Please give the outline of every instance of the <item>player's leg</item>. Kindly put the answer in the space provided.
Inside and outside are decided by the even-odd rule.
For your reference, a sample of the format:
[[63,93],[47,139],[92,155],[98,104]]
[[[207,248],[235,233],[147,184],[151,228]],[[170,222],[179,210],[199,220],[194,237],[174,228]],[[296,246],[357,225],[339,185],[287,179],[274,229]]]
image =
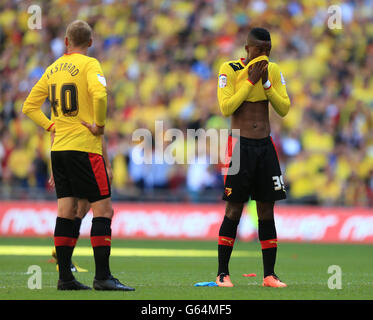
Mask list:
[[109,264],[109,260],[111,248],[111,221],[113,213],[110,197],[105,199],[101,200],[91,203],[91,207],[93,212],[93,216],[91,230],[91,235],[90,233],[92,247],[93,247],[96,269],[95,280],[104,280],[110,278],[111,274]]
[[[77,204],[76,214],[73,221],[73,238],[75,238],[77,243],[77,241],[80,235],[80,228],[82,219],[83,219],[90,209],[90,204],[88,200],[86,199],[78,199]],[[88,270],[82,268],[77,265],[71,261],[70,264],[70,268],[72,272],[87,272]],[[59,264],[55,248],[52,252],[52,256],[56,261],[56,266],[58,272],[59,270]]]
[[78,236],[79,232],[79,218],[85,215],[88,210],[90,205],[92,209],[94,217],[92,221],[91,234],[91,240],[94,251],[96,266],[97,277],[102,278],[109,277],[110,273],[108,270],[108,263],[106,257],[110,251],[110,241],[105,240],[110,239],[111,235],[110,223],[111,225],[111,206],[110,197],[111,193],[104,161],[102,155],[75,151],[70,153],[70,166],[72,169],[69,177],[71,180],[72,191],[75,196],[80,199],[87,199],[89,205],[83,200],[80,201],[79,213],[75,226],[75,235]]
[[113,211],[111,201],[111,192],[109,178],[106,169],[103,155],[76,151],[71,153],[70,158],[70,166],[75,169],[69,173],[72,184],[73,193],[77,198],[86,199],[90,202],[93,215],[91,230],[91,242],[94,254],[96,272],[93,285],[96,290],[112,290],[133,291],[134,289],[126,286],[121,283],[111,275],[109,264],[109,260],[111,248],[111,220],[113,215]]
[[274,274],[274,268],[276,259],[277,247],[277,236],[273,212],[274,202],[263,202],[257,201],[258,227],[258,235],[260,243],[262,248],[262,252],[264,272],[264,277],[269,275]]
[[74,234],[77,239],[78,239],[80,235],[80,231],[81,223],[83,219],[89,211],[91,207],[91,206],[88,200],[86,199],[78,199],[77,210],[74,220]]
[[252,198],[256,200],[258,219],[258,235],[261,246],[263,263],[264,275],[263,286],[278,287],[284,287],[287,285],[280,281],[276,275],[274,270],[276,261],[277,251],[277,235],[274,217],[274,202],[286,198],[286,194],[284,189],[283,180],[276,150],[271,139],[272,138],[268,138],[262,148],[262,154],[255,179],[256,188]]
[[57,288],[60,290],[88,290],[90,288],[82,284],[75,279],[72,273],[71,266],[71,258],[76,242],[73,232],[73,225],[77,207],[77,199],[73,197],[66,197],[58,199],[58,212],[54,234],[54,240],[56,253],[59,269],[59,279]]
[[225,215],[223,221],[219,230],[218,247],[218,265],[217,282],[219,286],[231,287],[233,285],[230,280],[229,273],[229,263],[234,244],[236,238],[237,230],[238,225],[240,220],[244,205],[244,203],[237,202],[227,202]]
[[93,286],[95,290],[110,290],[133,291],[136,289],[125,285],[111,275],[109,263],[111,247],[111,221],[114,213],[112,207],[111,198],[107,198],[91,203],[91,207],[93,212],[92,226],[91,231],[91,243],[93,248],[96,270]]
[[71,256],[75,245],[75,239],[73,236],[73,223],[76,212],[77,204],[77,199],[72,197],[66,197],[58,199],[58,211],[55,228],[54,235],[54,240],[57,259],[59,266],[59,279],[65,281],[70,281],[74,279],[70,267]]
[[109,262],[111,247],[111,220],[113,216],[113,210],[111,200],[111,192],[109,178],[106,169],[105,163],[102,155],[89,153],[80,152],[75,154],[73,159],[77,174],[72,177],[74,181],[74,193],[80,198],[86,199],[90,202],[93,215],[91,230],[90,236],[94,254],[96,272],[93,285],[96,290],[113,290],[132,291],[135,289],[125,286],[112,276],[110,271]]
[[[77,211],[73,222],[73,235],[77,242],[78,238],[79,240],[81,223],[83,219],[89,211],[91,207],[90,202],[86,199],[78,199],[77,207]],[[88,270],[82,268],[72,261],[71,262],[71,269],[76,272],[87,272]]]
[[247,153],[247,146],[243,143],[242,138],[230,137],[228,141],[226,165],[230,165],[224,178],[224,189],[223,200],[227,201],[225,214],[219,230],[218,245],[218,269],[216,283],[222,287],[232,287],[233,285],[230,279],[228,266],[236,237],[238,225],[243,211],[244,203],[248,201],[250,194],[250,170],[251,162]]
[[264,274],[263,286],[278,287],[286,287],[286,284],[280,281],[276,275],[274,270],[276,261],[277,249],[277,235],[274,218],[274,202],[265,202],[257,201],[258,225],[258,235],[262,250],[262,258],[263,262]]
[[59,279],[57,288],[60,290],[81,290],[90,289],[90,288],[76,281],[71,271],[70,265],[72,253],[76,242],[73,231],[73,223],[77,208],[77,199],[74,195],[68,176],[68,172],[69,168],[66,164],[66,159],[69,158],[67,153],[62,151],[51,152],[52,168],[58,202],[58,209],[54,234],[54,240],[57,260],[59,265]]

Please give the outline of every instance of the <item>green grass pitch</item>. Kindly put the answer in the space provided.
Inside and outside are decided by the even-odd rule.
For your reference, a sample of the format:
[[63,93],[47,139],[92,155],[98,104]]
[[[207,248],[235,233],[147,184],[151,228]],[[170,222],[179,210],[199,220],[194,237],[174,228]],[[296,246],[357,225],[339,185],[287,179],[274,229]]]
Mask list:
[[[337,300],[341,299],[364,300],[373,300],[373,246],[367,245],[279,243],[276,272],[281,279],[288,284],[288,288],[261,288],[262,272],[262,264],[260,246],[257,242],[236,242],[230,265],[230,272],[235,288],[199,287],[192,286],[197,282],[215,280],[217,267],[216,242],[204,241],[177,241],[113,240],[111,263],[112,274],[124,283],[136,288],[136,292],[99,292],[94,290],[87,292],[61,292],[56,290],[58,276],[54,263],[48,262],[54,241],[50,238],[31,239],[19,238],[1,238],[0,243],[0,300],[28,299],[79,300],[89,299],[170,300],[280,300]],[[90,245],[89,239],[80,239],[73,260],[83,268],[87,268],[90,272],[74,274],[78,280],[91,286],[94,274],[94,264],[93,257],[89,255]],[[29,265],[39,265],[42,271],[42,288],[31,290],[27,285],[30,276],[27,272]],[[328,278],[334,275],[327,272],[330,265],[338,265],[342,271],[341,277],[342,289],[329,289]],[[14,248],[27,249],[28,254],[15,254]],[[257,273],[256,277],[245,278],[241,275],[248,273]],[[33,248],[44,249],[33,255]],[[120,248],[131,249],[127,251]]]

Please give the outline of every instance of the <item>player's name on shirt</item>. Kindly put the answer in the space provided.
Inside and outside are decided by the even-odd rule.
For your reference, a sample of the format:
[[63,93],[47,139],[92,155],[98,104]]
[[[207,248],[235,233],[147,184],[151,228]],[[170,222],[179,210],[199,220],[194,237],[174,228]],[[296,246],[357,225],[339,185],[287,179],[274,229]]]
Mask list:
[[67,72],[71,74],[71,76],[75,76],[79,73],[79,69],[74,65],[71,63],[59,63],[61,64],[57,64],[49,69],[48,71],[47,69],[47,75],[48,79],[54,74],[58,72]]

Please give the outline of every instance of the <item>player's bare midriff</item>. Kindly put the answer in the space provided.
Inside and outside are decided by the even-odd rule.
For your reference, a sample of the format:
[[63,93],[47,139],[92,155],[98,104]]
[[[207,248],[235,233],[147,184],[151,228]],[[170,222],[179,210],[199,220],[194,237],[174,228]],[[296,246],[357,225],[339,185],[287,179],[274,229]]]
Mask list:
[[252,102],[245,102],[233,113],[231,121],[231,129],[240,129],[240,136],[253,139],[261,139],[270,136],[270,127],[268,105],[268,100]]

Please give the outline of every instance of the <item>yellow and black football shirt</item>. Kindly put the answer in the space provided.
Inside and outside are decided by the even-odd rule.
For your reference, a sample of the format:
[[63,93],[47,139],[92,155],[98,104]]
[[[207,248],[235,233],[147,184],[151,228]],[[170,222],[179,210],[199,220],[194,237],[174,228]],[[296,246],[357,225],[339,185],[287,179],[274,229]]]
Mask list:
[[220,109],[224,116],[231,116],[241,104],[246,101],[252,102],[269,100],[276,112],[283,116],[287,113],[290,105],[290,100],[287,93],[285,80],[277,64],[272,62],[268,62],[268,78],[271,83],[270,87],[265,90],[260,79],[255,85],[248,81],[248,68],[255,63],[264,60],[268,61],[268,56],[260,56],[250,61],[246,66],[243,59],[234,60],[225,62],[221,65],[219,72],[217,93]]
[[[106,82],[99,62],[94,58],[78,53],[72,53],[63,55],[47,68],[40,80],[36,83],[26,100],[23,107],[23,112],[35,122],[47,130],[55,125],[55,136],[51,151],[66,151],[68,150],[102,154],[102,142],[100,136],[95,136],[80,122],[94,123],[99,126],[105,126],[107,106],[107,101]],[[51,106],[51,119],[48,119],[40,108],[48,96]]]

